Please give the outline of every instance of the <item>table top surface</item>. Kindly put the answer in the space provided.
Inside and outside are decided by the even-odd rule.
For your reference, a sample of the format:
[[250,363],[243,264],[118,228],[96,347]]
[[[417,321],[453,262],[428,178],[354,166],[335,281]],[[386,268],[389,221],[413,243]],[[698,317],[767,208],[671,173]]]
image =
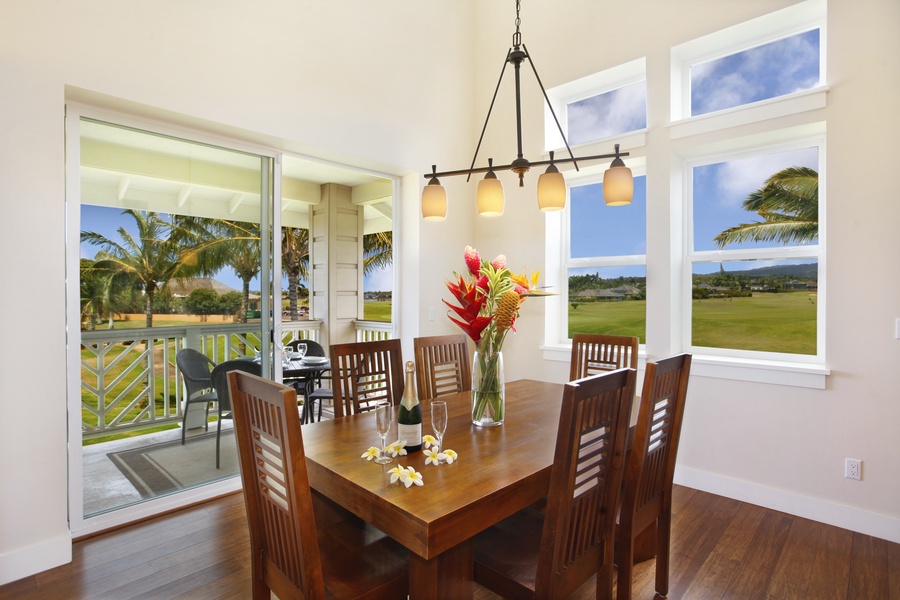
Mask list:
[[[443,447],[457,451],[459,459],[451,465],[426,465],[424,452],[395,457],[393,463],[381,466],[360,456],[370,446],[380,446],[380,439],[375,430],[374,411],[303,426],[303,438],[311,487],[380,529],[423,558],[430,559],[545,496],[548,491],[564,385],[527,380],[509,382],[506,387],[506,412],[504,424],[498,427],[478,427],[471,423],[471,391],[442,397],[448,404],[450,416]],[[423,475],[424,486],[407,488],[400,483],[391,484],[389,470],[396,466],[412,466]],[[425,400],[423,407],[423,434],[431,433],[429,402]],[[397,438],[396,416],[387,442]]]

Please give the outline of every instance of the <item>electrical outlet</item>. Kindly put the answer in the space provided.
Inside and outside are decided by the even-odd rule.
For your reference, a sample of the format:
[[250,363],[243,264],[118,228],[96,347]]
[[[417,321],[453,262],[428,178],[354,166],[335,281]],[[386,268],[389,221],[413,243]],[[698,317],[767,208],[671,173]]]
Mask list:
[[862,461],[857,459],[845,458],[845,478],[857,480],[861,480]]

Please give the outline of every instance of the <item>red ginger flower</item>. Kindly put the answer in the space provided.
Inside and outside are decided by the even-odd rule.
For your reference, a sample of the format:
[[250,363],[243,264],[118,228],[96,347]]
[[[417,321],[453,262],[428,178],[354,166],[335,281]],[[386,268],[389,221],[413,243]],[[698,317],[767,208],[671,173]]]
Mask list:
[[478,277],[481,267],[481,260],[477,250],[470,246],[466,246],[464,256],[466,265],[472,275]]

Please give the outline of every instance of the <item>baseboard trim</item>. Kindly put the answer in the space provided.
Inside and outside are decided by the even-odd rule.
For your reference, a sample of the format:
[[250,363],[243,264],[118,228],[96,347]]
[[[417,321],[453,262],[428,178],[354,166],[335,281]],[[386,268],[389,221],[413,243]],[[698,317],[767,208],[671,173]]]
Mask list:
[[674,480],[677,484],[734,499],[868,535],[900,544],[900,519],[894,517],[791,492],[688,467],[676,466]]
[[31,575],[66,564],[72,561],[72,535],[66,534],[41,543],[18,549],[0,555],[0,585],[4,585]]

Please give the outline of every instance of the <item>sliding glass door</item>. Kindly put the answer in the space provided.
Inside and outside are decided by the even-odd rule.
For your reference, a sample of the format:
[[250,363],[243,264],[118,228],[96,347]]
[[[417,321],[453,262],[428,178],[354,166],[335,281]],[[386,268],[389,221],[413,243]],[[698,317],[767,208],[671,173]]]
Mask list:
[[190,368],[208,369],[224,360],[258,361],[262,372],[272,377],[274,320],[281,319],[280,239],[274,244],[272,231],[280,231],[280,216],[271,208],[279,204],[280,167],[275,155],[194,139],[74,109],[67,116],[69,334],[70,498],[72,531],[85,533],[239,487],[237,458],[230,420],[221,418],[211,389],[189,391],[184,377]]

